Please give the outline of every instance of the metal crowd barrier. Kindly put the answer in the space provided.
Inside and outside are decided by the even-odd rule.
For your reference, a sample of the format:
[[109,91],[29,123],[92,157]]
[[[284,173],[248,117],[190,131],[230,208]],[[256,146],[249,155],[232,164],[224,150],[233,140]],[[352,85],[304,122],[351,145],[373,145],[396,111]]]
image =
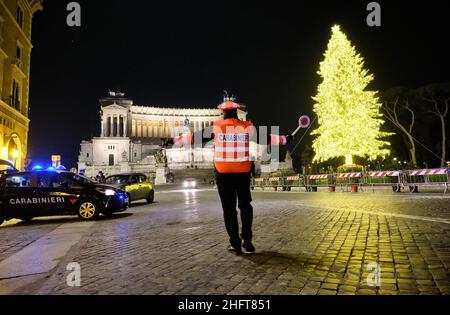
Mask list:
[[438,186],[444,189],[444,193],[448,192],[450,183],[450,177],[449,169],[434,169],[432,170],[421,170],[409,171],[405,172],[403,185],[404,184],[405,188],[408,187],[410,192],[415,193],[419,193],[419,187],[424,188],[429,188]]
[[312,175],[306,176],[307,181],[305,187],[307,192],[317,192],[319,187],[328,187],[331,179],[332,178],[329,177],[333,175],[321,174],[323,175]]
[[336,180],[336,184],[335,182],[336,187],[340,187],[341,189],[347,191],[350,187],[352,192],[357,192],[361,190],[363,183],[364,185],[363,173],[358,172],[356,173],[342,173],[337,175]]
[[376,187],[392,187],[393,191],[399,193],[408,189],[411,193],[417,193],[421,188],[425,189],[429,188],[434,189],[439,188],[443,189],[445,193],[449,191],[450,185],[450,169],[431,169],[429,170],[401,171],[357,172],[353,173],[328,174],[310,175],[297,175],[285,177],[257,178],[252,180],[252,189],[258,188],[264,190],[281,191],[290,191],[294,188],[303,188],[308,192],[317,192],[319,188],[327,188],[331,192],[335,192],[337,188],[346,191],[358,192],[368,187],[375,191]]
[[402,181],[402,173],[399,171],[380,171],[378,172],[370,172],[366,173],[365,180],[366,185],[371,186],[373,191],[375,191],[375,187],[380,186],[392,186],[393,192],[401,192],[403,188]]

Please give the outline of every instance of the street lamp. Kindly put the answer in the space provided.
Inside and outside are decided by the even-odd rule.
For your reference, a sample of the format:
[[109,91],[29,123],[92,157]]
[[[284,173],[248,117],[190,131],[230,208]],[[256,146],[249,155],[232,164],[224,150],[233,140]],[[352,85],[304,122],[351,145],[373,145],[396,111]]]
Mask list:
[[17,167],[17,160],[19,156],[19,151],[16,149],[14,149],[12,153],[12,156],[14,160],[14,167]]

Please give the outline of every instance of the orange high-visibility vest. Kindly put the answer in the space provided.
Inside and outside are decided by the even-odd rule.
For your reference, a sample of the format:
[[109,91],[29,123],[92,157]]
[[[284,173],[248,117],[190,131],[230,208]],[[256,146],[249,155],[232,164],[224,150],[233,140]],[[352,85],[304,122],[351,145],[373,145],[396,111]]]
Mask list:
[[271,145],[277,146],[286,145],[287,145],[287,138],[286,136],[272,135],[271,136]]
[[233,118],[220,121],[214,123],[213,128],[215,148],[214,157],[214,163],[216,170],[220,173],[247,173],[251,172],[252,164],[250,157],[250,140],[254,132],[254,128],[252,123]]

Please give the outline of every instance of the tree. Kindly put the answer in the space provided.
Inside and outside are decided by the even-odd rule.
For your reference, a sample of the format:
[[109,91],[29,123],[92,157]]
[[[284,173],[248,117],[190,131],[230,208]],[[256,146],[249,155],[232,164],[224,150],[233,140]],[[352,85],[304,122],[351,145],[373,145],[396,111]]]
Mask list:
[[320,162],[337,157],[346,157],[346,165],[353,165],[353,156],[367,157],[375,159],[379,156],[387,156],[390,152],[387,148],[390,144],[382,139],[392,134],[379,130],[384,123],[381,112],[381,105],[375,91],[365,91],[374,78],[364,67],[364,61],[338,26],[333,26],[332,31],[332,36],[329,42],[324,61],[320,65],[319,74],[324,81],[319,85],[317,95],[312,99],[316,102],[314,110],[318,117],[319,127],[312,134],[317,136],[313,143],[313,147],[316,154],[314,160]]
[[383,110],[387,118],[393,125],[399,129],[406,139],[406,144],[408,147],[411,159],[411,163],[414,167],[418,166],[417,162],[416,143],[413,134],[416,121],[416,110],[414,105],[416,96],[415,95],[415,91],[402,87],[397,87],[386,91],[383,95]]
[[310,145],[305,145],[300,155],[300,164],[302,169],[302,173],[305,174],[306,174],[307,168],[311,166],[313,159],[314,153]]
[[440,84],[431,84],[419,89],[419,93],[425,102],[432,104],[432,108],[428,111],[438,118],[440,122],[441,130],[441,159],[441,167],[445,167],[447,159],[447,136],[446,119],[449,113],[450,91],[450,83],[444,83]]

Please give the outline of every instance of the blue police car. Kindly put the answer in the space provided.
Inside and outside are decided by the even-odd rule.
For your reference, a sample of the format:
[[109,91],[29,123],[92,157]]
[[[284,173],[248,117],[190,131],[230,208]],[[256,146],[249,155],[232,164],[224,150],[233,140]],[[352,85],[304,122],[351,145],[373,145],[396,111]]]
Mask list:
[[125,191],[110,186],[98,184],[83,176],[64,171],[32,171],[28,172],[20,172],[9,174],[3,174],[0,178],[0,225],[6,220],[17,219],[29,221],[37,217],[67,215],[78,215],[81,220],[95,220],[101,214],[106,215],[126,211],[129,206],[128,196]]

